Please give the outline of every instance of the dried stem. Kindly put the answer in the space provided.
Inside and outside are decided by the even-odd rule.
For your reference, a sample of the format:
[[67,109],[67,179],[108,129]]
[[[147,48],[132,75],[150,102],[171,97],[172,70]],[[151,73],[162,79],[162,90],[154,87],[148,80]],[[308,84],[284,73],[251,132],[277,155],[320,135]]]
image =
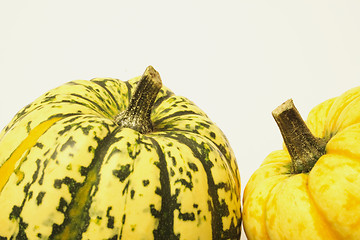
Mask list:
[[272,113],[275,120],[278,125],[284,140],[285,144],[290,155],[292,159],[293,167],[293,173],[305,173],[310,171],[317,161],[325,152],[326,141],[320,138],[315,137],[310,131],[294,105],[292,100],[290,99],[275,109]]
[[130,104],[126,110],[115,117],[115,121],[119,126],[124,127],[131,128],[138,131],[142,133],[146,133],[151,132],[153,128],[150,116],[156,98],[162,86],[162,82],[159,73],[150,65],[145,71],[140,80],[131,99],[130,100]]

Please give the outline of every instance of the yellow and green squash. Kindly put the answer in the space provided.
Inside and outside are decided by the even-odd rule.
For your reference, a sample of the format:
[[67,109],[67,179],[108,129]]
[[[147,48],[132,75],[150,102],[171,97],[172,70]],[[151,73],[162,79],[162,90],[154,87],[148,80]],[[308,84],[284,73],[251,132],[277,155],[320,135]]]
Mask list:
[[124,82],[116,79],[97,79],[72,81],[46,93],[20,111],[0,134],[0,239],[187,239],[239,239],[241,222],[240,177],[233,151],[222,131],[199,108],[186,98],[178,96],[162,85],[159,75],[150,65],[142,76]]

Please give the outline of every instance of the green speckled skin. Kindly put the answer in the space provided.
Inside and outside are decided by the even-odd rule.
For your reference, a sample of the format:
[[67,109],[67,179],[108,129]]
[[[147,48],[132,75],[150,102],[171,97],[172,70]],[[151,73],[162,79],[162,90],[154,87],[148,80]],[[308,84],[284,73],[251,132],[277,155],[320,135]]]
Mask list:
[[234,154],[224,134],[199,108],[186,98],[176,95],[165,87],[162,87],[156,98],[151,114],[153,131],[143,134],[130,128],[120,127],[115,123],[114,118],[128,107],[129,101],[140,78],[138,77],[125,82],[115,79],[94,79],[90,81],[80,80],[70,82],[48,92],[21,110],[0,134],[0,239],[206,239],[239,239],[241,222],[240,185],[240,178]]

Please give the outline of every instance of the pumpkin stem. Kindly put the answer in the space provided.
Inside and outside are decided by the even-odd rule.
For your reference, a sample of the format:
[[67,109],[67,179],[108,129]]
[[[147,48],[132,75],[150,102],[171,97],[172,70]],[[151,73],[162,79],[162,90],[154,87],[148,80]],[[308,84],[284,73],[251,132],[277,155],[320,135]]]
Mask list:
[[152,66],[148,66],[145,71],[138,83],[134,93],[130,100],[129,105],[126,110],[122,112],[115,117],[115,122],[121,127],[127,128],[131,128],[142,133],[146,133],[151,132],[153,128],[150,116],[156,98],[162,86],[162,82],[159,74]]
[[292,172],[296,174],[297,173],[306,173],[310,171],[321,156],[325,154],[325,150],[326,142],[324,139],[315,137],[310,131],[306,125],[300,114],[294,105],[292,99],[289,99],[273,111],[272,114],[280,130],[284,140],[285,144],[290,155],[292,160]]

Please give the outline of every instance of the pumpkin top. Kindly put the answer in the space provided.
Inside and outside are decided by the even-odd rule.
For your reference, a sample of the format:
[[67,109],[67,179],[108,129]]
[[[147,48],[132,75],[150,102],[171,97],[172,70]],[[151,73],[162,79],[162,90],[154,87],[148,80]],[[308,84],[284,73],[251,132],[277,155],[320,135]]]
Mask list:
[[325,153],[325,149],[326,143],[324,139],[315,137],[306,125],[304,121],[301,117],[291,98],[275,109],[272,113],[273,116],[280,129],[282,135],[286,146],[292,160],[292,173],[305,173],[310,171],[320,157]]

